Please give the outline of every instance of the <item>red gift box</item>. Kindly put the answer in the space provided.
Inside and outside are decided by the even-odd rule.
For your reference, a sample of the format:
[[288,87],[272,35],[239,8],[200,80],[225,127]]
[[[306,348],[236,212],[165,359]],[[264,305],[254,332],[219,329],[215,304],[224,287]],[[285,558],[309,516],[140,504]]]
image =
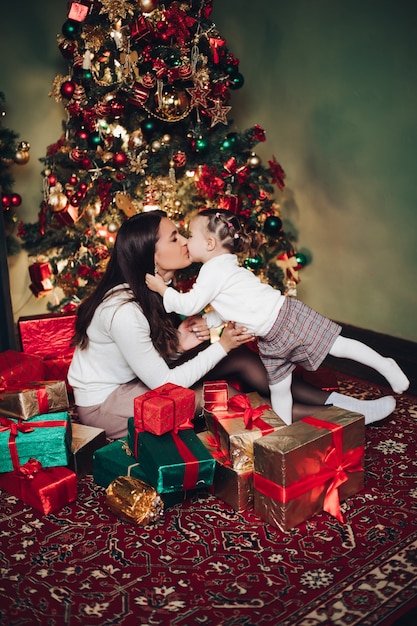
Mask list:
[[71,225],[77,222],[79,218],[79,212],[78,208],[68,203],[66,207],[63,209],[54,213],[54,217],[61,223],[65,225]]
[[43,359],[40,356],[25,354],[21,352],[12,350],[7,350],[0,353],[0,386],[5,386],[4,383],[11,384],[24,383],[36,380],[43,380],[45,377],[45,372]]
[[149,38],[152,33],[150,22],[146,20],[144,16],[141,15],[129,24],[130,32],[132,40],[137,40]]
[[205,410],[210,411],[220,411],[227,410],[228,406],[228,386],[227,382],[223,380],[217,381],[205,381],[203,384],[203,405]]
[[139,432],[148,432],[157,435],[162,435],[171,431],[177,431],[180,429],[192,428],[192,420],[194,416],[195,406],[195,394],[192,390],[170,383],[169,382],[134,399],[134,428]]
[[317,410],[314,414],[283,428],[278,431],[254,442],[254,511],[261,519],[285,531],[324,510],[343,522],[339,502],[361,490],[364,484],[364,453],[365,437],[364,416],[331,406]]
[[37,355],[44,358],[68,357],[73,354],[74,349],[71,345],[71,341],[75,330],[76,313],[58,313],[56,314],[45,314],[21,317],[18,321],[18,327],[22,349],[24,353]]
[[50,278],[52,274],[51,266],[50,266],[49,262],[36,262],[29,266],[29,274],[32,282],[37,283],[35,282],[41,283],[45,280]]
[[59,467],[43,468],[38,461],[32,459],[15,471],[0,474],[0,488],[16,497],[44,514],[48,514],[76,500],[77,494],[77,478],[74,472],[65,467]]
[[44,360],[45,376],[45,380],[64,380],[68,391],[72,391],[72,388],[68,382],[67,377],[72,358],[72,354],[71,356],[65,356],[53,358],[47,358]]

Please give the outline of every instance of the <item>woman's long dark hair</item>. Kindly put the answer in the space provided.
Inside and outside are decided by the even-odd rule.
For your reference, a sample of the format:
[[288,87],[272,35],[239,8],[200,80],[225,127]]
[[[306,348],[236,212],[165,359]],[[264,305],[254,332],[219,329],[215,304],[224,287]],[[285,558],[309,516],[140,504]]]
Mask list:
[[177,333],[174,322],[175,317],[168,315],[164,309],[161,297],[147,288],[145,282],[145,273],[154,273],[154,264],[155,246],[158,239],[161,219],[167,216],[165,212],[158,210],[136,214],[123,223],[118,232],[114,248],[105,272],[95,291],[82,302],[78,309],[74,335],[72,343],[82,349],[86,348],[88,344],[88,338],[87,331],[97,307],[109,296],[109,290],[126,282],[132,294],[131,300],[139,304],[150,325],[152,342],[160,354],[165,358],[175,353],[178,347]]

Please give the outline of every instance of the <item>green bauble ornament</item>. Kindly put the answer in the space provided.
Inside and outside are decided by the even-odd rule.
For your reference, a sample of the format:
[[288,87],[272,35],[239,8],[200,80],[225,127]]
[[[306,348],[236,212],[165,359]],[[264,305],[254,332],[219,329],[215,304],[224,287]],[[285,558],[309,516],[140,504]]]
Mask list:
[[259,270],[263,265],[263,260],[261,256],[259,255],[255,255],[254,257],[250,257],[246,258],[243,262],[243,266],[247,269],[255,270]]
[[295,257],[297,261],[299,267],[304,267],[307,263],[307,258],[303,253],[299,252],[295,254]]
[[154,119],[150,118],[147,118],[141,122],[141,129],[145,136],[148,137],[155,131],[156,127],[156,123]]
[[206,151],[208,148],[208,142],[206,139],[202,138],[198,138],[195,142],[195,150],[197,153],[201,153]]
[[237,73],[231,76],[228,81],[229,88],[232,90],[237,90],[241,88],[243,86],[244,82],[244,78],[242,74],[238,72]]
[[71,20],[67,20],[63,25],[61,31],[62,29],[62,34],[68,39],[72,39],[72,40],[76,38],[79,31],[80,26],[78,22]]
[[282,228],[282,220],[277,216],[269,216],[265,221],[263,228],[264,233],[268,236],[273,237],[278,235]]
[[87,141],[90,148],[94,149],[101,145],[102,145],[103,142],[99,132],[92,132],[88,137]]

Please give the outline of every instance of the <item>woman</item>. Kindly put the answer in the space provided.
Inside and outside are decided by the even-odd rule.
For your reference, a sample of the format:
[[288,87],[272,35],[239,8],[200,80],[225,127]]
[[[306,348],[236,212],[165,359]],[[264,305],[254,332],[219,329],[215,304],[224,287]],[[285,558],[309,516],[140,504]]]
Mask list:
[[[242,345],[253,338],[243,329],[234,328],[233,320],[224,330],[219,341],[195,353],[192,351],[208,341],[209,333],[205,321],[199,315],[179,323],[178,316],[165,313],[160,295],[147,289],[144,275],[157,271],[167,283],[171,282],[176,271],[190,265],[187,242],[163,211],[152,211],[135,215],[124,223],[119,230],[113,252],[102,280],[94,292],[82,302],[78,310],[74,340],[75,350],[68,376],[69,382],[73,388],[79,418],[82,423],[105,429],[108,438],[115,439],[125,436],[127,431],[127,418],[133,414],[133,401],[135,397],[168,382],[196,390],[196,415],[201,410],[202,379],[238,379],[247,388],[268,396],[268,384],[265,370],[256,354]],[[292,388],[295,402],[303,402],[302,406],[294,404],[294,419],[298,419],[330,400],[328,393],[296,381]],[[378,400],[365,402],[349,399],[361,405],[377,405]],[[185,351],[193,356],[184,362]],[[350,409],[360,411],[358,405]]]

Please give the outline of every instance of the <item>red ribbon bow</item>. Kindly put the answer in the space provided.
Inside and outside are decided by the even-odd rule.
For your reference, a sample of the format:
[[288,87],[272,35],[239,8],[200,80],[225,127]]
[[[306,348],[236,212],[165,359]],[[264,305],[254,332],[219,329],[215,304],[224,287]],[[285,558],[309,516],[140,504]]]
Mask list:
[[342,426],[334,423],[325,421],[310,416],[301,420],[319,429],[325,428],[332,432],[332,446],[328,451],[323,460],[324,469],[327,470],[332,480],[326,492],[324,502],[323,509],[335,517],[343,523],[343,517],[341,513],[338,487],[348,480],[347,472],[354,472],[363,470],[362,461],[364,449],[362,446],[349,450],[343,455],[343,431]]
[[32,432],[34,429],[30,424],[20,421],[16,422],[13,420],[4,417],[0,417],[0,432],[10,430],[10,435],[8,444],[10,451],[10,455],[14,469],[17,471],[20,465],[17,450],[16,443],[16,439],[19,432],[24,433]]
[[[243,417],[246,429],[251,430],[254,428],[259,428],[264,436],[265,435],[274,432],[274,427],[270,426],[268,423],[261,419],[261,417],[266,410],[271,409],[270,405],[265,404],[254,408],[251,406],[249,398],[244,394],[239,394],[232,397],[229,401],[229,409],[243,413]],[[237,415],[236,417],[241,417],[241,415]]]
[[42,468],[42,464],[37,460],[32,458],[30,459],[23,465],[18,468],[18,474],[31,481],[35,476]]

